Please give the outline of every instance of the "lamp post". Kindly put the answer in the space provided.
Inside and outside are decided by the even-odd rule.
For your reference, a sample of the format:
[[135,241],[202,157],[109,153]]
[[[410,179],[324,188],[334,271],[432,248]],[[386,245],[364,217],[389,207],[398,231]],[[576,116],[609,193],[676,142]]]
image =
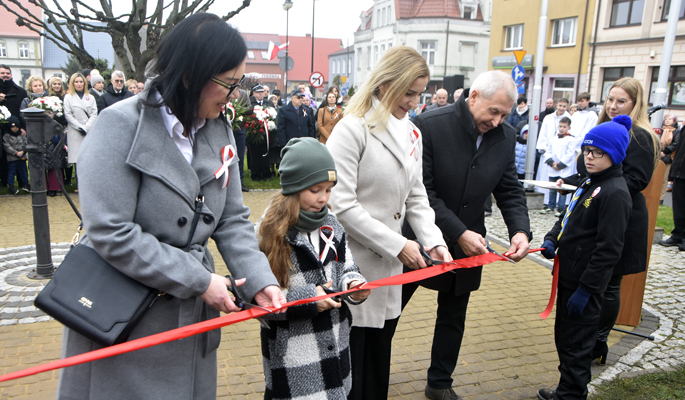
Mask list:
[[315,37],[314,33],[315,17],[315,0],[312,0],[313,6],[312,27],[312,44],[311,65],[311,73],[315,72],[314,71],[314,41]]
[[[283,5],[283,8],[286,12],[286,43],[290,42],[289,41],[288,33],[289,27],[289,9],[293,7],[293,2],[290,0],[286,0]],[[289,45],[285,50],[286,65],[285,72],[285,81],[284,92],[285,90],[284,96],[287,100],[288,92],[288,61]]]

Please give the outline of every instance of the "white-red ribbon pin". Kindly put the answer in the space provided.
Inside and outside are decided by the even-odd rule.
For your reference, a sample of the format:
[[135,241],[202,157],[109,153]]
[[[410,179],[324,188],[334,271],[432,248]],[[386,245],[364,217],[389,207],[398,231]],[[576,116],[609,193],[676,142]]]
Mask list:
[[225,145],[221,150],[222,165],[214,174],[215,178],[218,179],[223,176],[223,183],[222,188],[226,188],[228,184],[229,180],[229,166],[232,161],[236,156],[236,152],[235,148],[231,145]]

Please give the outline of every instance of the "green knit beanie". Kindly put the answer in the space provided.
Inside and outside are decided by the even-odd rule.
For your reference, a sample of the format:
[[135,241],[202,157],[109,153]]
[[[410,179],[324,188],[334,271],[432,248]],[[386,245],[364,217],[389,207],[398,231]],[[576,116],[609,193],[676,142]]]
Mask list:
[[325,145],[313,138],[309,137],[292,138],[281,151],[281,160],[279,172],[283,195],[288,195],[297,193],[319,183],[329,181],[337,183],[337,174],[334,160]]

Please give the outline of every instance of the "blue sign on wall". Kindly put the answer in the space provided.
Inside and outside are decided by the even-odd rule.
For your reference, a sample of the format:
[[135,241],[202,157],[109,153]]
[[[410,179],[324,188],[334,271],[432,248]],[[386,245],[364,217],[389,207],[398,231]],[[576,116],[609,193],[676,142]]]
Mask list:
[[525,72],[524,68],[520,65],[518,65],[512,69],[512,77],[516,83],[522,81],[523,77],[525,76]]

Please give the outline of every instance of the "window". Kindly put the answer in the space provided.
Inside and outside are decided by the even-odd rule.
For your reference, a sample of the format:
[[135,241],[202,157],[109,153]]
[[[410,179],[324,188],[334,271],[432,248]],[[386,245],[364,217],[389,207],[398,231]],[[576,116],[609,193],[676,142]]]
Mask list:
[[608,94],[610,88],[615,81],[623,77],[634,77],[635,67],[617,67],[615,68],[604,68],[603,73],[603,80],[601,102],[603,102]]
[[351,72],[352,68],[352,59],[351,61],[348,57],[347,64],[347,72],[348,76]]
[[574,79],[553,79],[553,89],[552,98],[556,100],[563,98],[567,99],[571,103],[573,103]]
[[386,15],[386,8],[383,8],[382,11],[382,26],[385,26],[387,24]]
[[391,10],[391,6],[389,6],[387,7],[388,19],[388,24],[392,24],[392,17]]
[[613,0],[610,23],[610,27],[632,25],[639,25],[641,23],[645,0]]
[[261,51],[261,56],[263,60],[269,60],[269,56],[266,51]]
[[[670,68],[667,86],[667,93],[666,102],[671,107],[685,109],[685,66],[671,66]],[[651,80],[650,95],[649,103],[652,104],[657,84],[659,72],[659,67],[653,67]]]
[[435,65],[435,61],[436,41],[431,41],[429,42],[419,42],[419,46],[420,52],[422,56],[425,60],[428,65]]
[[552,38],[552,46],[562,46],[575,45],[576,34],[577,24],[577,16],[572,18],[568,18],[556,20],[553,21]]
[[19,54],[19,58],[29,58],[29,48],[28,43],[24,42],[19,42],[18,44]]
[[476,11],[474,7],[470,6],[464,6],[462,17],[466,19],[475,19],[476,17]]
[[247,54],[249,59],[255,59],[255,55],[253,51],[249,50],[248,50]]
[[386,47],[386,45],[385,44],[381,44],[381,47],[380,52],[381,56],[385,53]]
[[357,69],[359,70],[361,69],[362,57],[362,48],[359,48],[358,47],[356,56],[357,60]]
[[[669,13],[670,13],[671,0],[665,0],[663,8],[663,12],[662,16],[661,21],[667,21]],[[681,6],[679,14],[679,19],[685,19],[685,1],[681,2]]]
[[0,57],[7,57],[7,51],[6,44],[4,41],[0,41]]
[[367,46],[367,69],[370,69],[371,67],[371,62],[372,58],[371,53],[371,46]]
[[374,60],[373,65],[375,66],[377,64],[379,57],[379,49],[378,45],[375,45],[374,48]]
[[524,24],[509,26],[505,27],[505,41],[504,50],[514,50],[523,48],[522,41],[523,40]]

